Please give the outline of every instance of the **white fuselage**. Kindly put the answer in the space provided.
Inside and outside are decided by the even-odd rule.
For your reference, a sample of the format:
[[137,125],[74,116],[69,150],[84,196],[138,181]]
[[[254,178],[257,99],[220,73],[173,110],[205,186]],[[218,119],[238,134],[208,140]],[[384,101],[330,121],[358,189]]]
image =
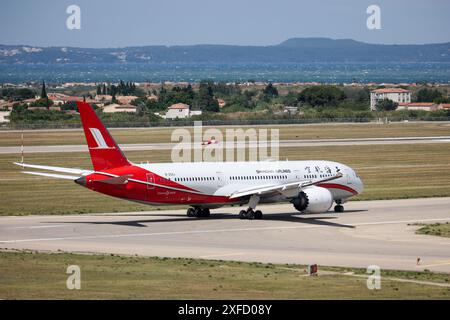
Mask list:
[[[220,196],[226,196],[243,189],[254,187],[262,187],[301,181],[307,182],[333,176],[340,172],[343,176],[320,186],[329,190],[332,194],[334,199],[344,202],[350,197],[363,192],[363,183],[354,170],[347,166],[337,162],[320,160],[309,160],[307,161],[276,161],[254,162],[208,162],[172,163],[135,164],[140,167],[167,179],[209,195]],[[290,196],[281,194],[277,196],[262,197],[260,202],[275,202],[290,198]],[[157,183],[159,181],[149,181]]]

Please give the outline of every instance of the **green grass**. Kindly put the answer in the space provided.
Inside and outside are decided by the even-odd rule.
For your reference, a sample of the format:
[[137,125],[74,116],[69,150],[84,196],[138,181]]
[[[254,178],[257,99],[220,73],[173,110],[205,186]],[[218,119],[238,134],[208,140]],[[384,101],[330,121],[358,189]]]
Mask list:
[[[363,124],[343,124],[321,125],[293,125],[285,126],[269,125],[258,126],[258,128],[279,129],[280,139],[285,140],[312,139],[322,139],[392,137],[427,136],[442,136],[449,135],[450,128],[450,124],[446,123],[406,123],[384,124],[373,124],[365,123]],[[85,144],[85,138],[81,129],[77,130],[67,130],[63,131],[55,130],[50,130],[26,131],[24,135],[24,144],[29,146],[34,145],[84,144]],[[139,128],[135,129],[111,129],[112,134],[118,143],[151,143],[170,142],[172,132],[177,128]],[[17,146],[21,144],[21,132],[4,130],[6,131],[0,131],[0,146]],[[224,133],[227,127],[220,127],[216,127]],[[238,127],[245,129],[255,127],[241,126]],[[208,127],[204,127],[204,132],[206,131]],[[188,128],[191,132],[193,128]],[[234,129],[237,127],[230,127]]]
[[[423,280],[449,284],[450,275],[427,272],[382,271],[381,290],[367,290],[366,277],[355,277],[341,274],[350,271],[360,275],[366,275],[365,270],[359,269],[319,267],[319,276],[315,277],[306,276],[305,266],[216,261],[207,260],[133,257],[55,253],[0,252],[0,299],[7,299],[450,299],[450,288],[412,283],[404,283],[386,279],[393,278]],[[69,265],[78,265],[81,270],[81,290],[67,290],[66,285],[67,275],[66,270]]]
[[[360,200],[391,199],[450,196],[450,148],[448,144],[421,144],[387,145],[285,148],[280,148],[280,159],[298,160],[313,159],[325,159],[339,161],[356,169],[366,185],[364,193],[355,199]],[[55,214],[65,214],[107,212],[140,211],[159,209],[158,207],[147,206],[105,196],[83,188],[70,181],[33,176],[22,174],[20,168],[11,163],[18,160],[18,155],[4,154],[0,156],[0,192],[1,198],[0,215]],[[26,155],[26,162],[38,164],[72,167],[92,168],[88,153],[36,153]],[[170,150],[156,151],[131,151],[126,153],[131,161],[170,162]]]
[[418,234],[435,235],[435,236],[450,237],[450,224],[447,222],[445,223],[426,224],[415,232]]

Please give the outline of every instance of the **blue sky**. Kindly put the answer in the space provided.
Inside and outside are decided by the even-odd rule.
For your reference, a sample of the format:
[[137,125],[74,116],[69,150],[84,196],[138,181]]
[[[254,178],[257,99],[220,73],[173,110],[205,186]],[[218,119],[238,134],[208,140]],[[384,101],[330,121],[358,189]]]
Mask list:
[[[43,46],[112,47],[151,45],[219,44],[257,45],[267,45],[276,44],[292,37],[328,37],[337,39],[350,38],[371,43],[405,44],[450,42],[450,0],[430,0],[426,1],[408,0],[309,0],[221,0],[146,0],[108,1],[102,0],[2,0],[0,8],[0,44],[17,44]],[[370,4],[380,5],[382,30],[369,30],[366,26],[367,15],[366,10]],[[67,30],[66,25],[67,14],[66,8],[73,3],[81,8],[81,30]]]

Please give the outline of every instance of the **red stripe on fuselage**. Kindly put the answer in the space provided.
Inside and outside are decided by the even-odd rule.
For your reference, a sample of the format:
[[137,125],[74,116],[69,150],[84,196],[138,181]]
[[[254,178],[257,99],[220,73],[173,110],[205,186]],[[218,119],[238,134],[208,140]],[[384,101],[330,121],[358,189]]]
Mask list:
[[[87,182],[86,188],[105,194],[124,199],[143,202],[166,204],[213,204],[238,203],[240,200],[230,198],[225,196],[219,196],[206,194],[178,183],[172,180],[169,180],[150,171],[136,166],[127,166],[104,171],[86,176]],[[121,185],[114,185],[99,183],[97,181],[111,178],[107,174],[118,176],[131,175],[130,179],[127,184]],[[147,185],[147,173],[153,174],[156,181],[151,181],[152,185]],[[139,181],[132,181],[133,179]],[[176,188],[177,190],[171,189]]]
[[350,187],[344,185],[333,183],[320,183],[322,184],[317,184],[317,186],[329,189],[338,189],[346,191],[352,193],[353,195],[357,195],[359,193]]

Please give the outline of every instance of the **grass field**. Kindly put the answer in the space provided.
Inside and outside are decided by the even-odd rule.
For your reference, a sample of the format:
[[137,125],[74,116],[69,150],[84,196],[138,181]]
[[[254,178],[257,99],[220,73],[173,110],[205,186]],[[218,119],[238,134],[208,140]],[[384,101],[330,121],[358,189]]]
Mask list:
[[[380,124],[365,124],[344,124],[314,125],[258,126],[258,128],[264,128],[279,129],[280,139],[285,140],[308,139],[328,139],[351,138],[370,138],[424,136],[446,136],[450,134],[450,123],[402,123]],[[77,130],[66,130],[26,131],[24,135],[24,144],[29,146],[36,145],[84,144],[85,144],[85,138],[81,129]],[[112,134],[118,143],[151,143],[170,142],[171,132],[177,128],[140,128],[136,129],[111,129]],[[0,146],[17,146],[21,144],[21,133],[16,131],[6,131],[0,131]],[[216,127],[224,132],[227,127]],[[242,126],[243,130],[250,127]]]
[[[448,284],[450,280],[450,275],[427,272],[381,271],[381,290],[369,290],[366,285],[367,275],[363,269],[319,267],[319,276],[311,277],[307,275],[305,266],[184,259],[154,258],[56,253],[50,254],[44,253],[0,252],[0,299],[7,299],[450,299],[450,288],[409,282],[402,282],[392,279],[406,279]],[[66,271],[69,265],[79,265],[81,272],[81,290],[67,290],[66,285],[67,276]],[[344,275],[345,272],[354,272],[356,276]]]
[[[346,164],[356,169],[365,184],[365,192],[355,199],[364,200],[450,196],[450,146],[446,144],[424,144],[406,145],[377,145],[333,147],[280,148],[280,158],[292,160],[319,159],[335,160]],[[18,160],[18,155],[5,154],[0,156],[0,194],[1,200],[0,215],[47,214],[64,214],[106,212],[139,211],[158,209],[157,207],[147,206],[108,197],[83,188],[67,180],[62,180],[32,176],[21,173],[21,168],[11,163]],[[26,155],[26,161],[30,163],[91,169],[90,159],[87,153],[37,153]],[[148,161],[153,162],[170,162],[170,149],[157,152],[151,151],[127,151],[127,156],[134,162]]]
[[450,225],[447,221],[446,223],[426,224],[416,231],[416,233],[421,234],[432,235],[446,237],[450,237]]

